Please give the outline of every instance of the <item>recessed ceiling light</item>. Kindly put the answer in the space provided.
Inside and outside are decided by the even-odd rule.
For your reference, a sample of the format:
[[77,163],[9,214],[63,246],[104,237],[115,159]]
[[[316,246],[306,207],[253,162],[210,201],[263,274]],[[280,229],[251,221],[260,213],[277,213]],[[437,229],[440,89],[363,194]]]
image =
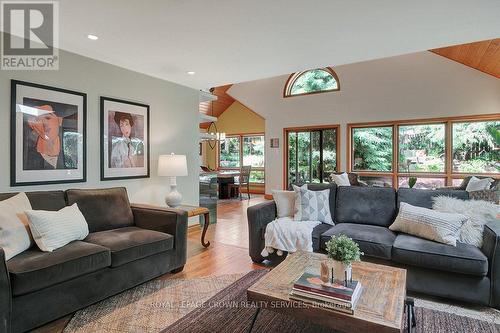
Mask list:
[[98,36],[90,34],[88,34],[87,37],[88,39],[93,40],[98,40],[99,38]]
[[187,74],[190,75],[195,75],[195,72],[193,71],[187,71]]

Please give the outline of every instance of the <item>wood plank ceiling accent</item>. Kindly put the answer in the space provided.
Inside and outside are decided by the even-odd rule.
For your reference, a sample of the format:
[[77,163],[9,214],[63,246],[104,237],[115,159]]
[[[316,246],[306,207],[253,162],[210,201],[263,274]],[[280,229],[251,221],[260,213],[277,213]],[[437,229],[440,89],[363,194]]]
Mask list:
[[488,40],[459,45],[452,46],[430,50],[432,52],[483,72],[491,75],[497,78],[500,78],[500,38]]
[[[205,114],[212,115],[215,117],[219,117],[235,100],[225,92],[233,85],[231,84],[228,85],[226,85],[213,88],[212,94],[218,96],[218,100],[211,102],[204,102],[199,104],[199,112]],[[207,128],[210,123],[201,123],[199,128]]]

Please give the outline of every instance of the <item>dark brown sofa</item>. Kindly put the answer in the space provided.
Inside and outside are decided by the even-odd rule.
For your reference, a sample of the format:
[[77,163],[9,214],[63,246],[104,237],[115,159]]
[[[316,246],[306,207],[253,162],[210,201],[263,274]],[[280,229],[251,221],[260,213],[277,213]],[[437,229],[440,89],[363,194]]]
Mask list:
[[[74,241],[52,252],[42,252],[35,246],[5,262],[4,250],[0,248],[0,332],[23,332],[39,326],[168,272],[181,272],[186,261],[187,251],[187,213],[179,210],[139,205],[130,205],[125,188],[114,188],[110,189],[53,191],[47,192],[31,192],[26,194],[35,210],[57,210],[76,202],[88,222],[90,235],[82,241]],[[0,194],[0,201],[12,197],[15,193]]]

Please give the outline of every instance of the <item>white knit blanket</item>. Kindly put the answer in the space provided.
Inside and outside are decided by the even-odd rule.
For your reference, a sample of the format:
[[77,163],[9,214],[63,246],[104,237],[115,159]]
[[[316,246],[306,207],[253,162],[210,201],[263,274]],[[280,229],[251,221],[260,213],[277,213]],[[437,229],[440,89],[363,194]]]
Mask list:
[[261,253],[264,258],[275,251],[277,255],[281,256],[284,251],[291,253],[298,251],[302,251],[313,252],[312,243],[312,232],[315,226],[319,225],[322,222],[316,221],[294,221],[293,218],[287,217],[275,219],[266,226],[265,237],[265,247]]

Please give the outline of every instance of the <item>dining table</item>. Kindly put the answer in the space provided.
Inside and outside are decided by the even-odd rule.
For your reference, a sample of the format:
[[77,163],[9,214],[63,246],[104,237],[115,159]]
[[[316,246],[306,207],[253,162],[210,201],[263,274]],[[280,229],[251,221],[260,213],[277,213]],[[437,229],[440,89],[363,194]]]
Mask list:
[[229,184],[234,184],[235,182],[235,177],[237,177],[240,175],[240,171],[236,170],[232,171],[219,171],[217,174],[217,179],[219,187],[219,191],[218,195],[219,199],[229,199],[233,197],[233,196],[238,194],[233,194],[230,189]]

